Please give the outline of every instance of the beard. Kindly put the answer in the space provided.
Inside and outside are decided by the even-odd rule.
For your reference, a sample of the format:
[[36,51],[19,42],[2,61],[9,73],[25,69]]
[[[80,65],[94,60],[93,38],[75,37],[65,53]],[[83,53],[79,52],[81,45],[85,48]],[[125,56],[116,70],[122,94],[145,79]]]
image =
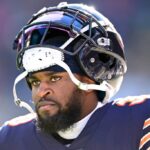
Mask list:
[[67,104],[65,109],[62,108],[60,104],[58,104],[59,108],[58,112],[55,115],[51,116],[48,115],[44,117],[41,116],[38,111],[36,107],[36,111],[38,117],[37,122],[38,129],[39,128],[44,132],[48,134],[56,133],[56,132],[60,131],[64,131],[72,127],[73,124],[78,121],[81,115],[81,111],[82,105],[81,106],[82,96],[82,91],[79,89],[75,89],[71,96],[70,97]]

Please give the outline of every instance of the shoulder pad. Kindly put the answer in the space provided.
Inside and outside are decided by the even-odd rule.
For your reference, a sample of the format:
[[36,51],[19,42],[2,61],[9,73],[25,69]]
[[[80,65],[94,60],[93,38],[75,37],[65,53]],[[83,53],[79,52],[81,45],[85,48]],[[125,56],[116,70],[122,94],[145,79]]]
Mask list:
[[120,98],[115,100],[113,103],[113,106],[115,104],[119,106],[126,106],[124,105],[132,106],[137,104],[141,104],[142,103],[150,98],[150,95],[141,95],[139,96],[128,96],[124,98]]
[[17,117],[10,120],[4,123],[7,125],[10,126],[17,126],[23,124],[24,124],[31,121],[32,120],[36,118],[36,113],[32,113],[22,116]]

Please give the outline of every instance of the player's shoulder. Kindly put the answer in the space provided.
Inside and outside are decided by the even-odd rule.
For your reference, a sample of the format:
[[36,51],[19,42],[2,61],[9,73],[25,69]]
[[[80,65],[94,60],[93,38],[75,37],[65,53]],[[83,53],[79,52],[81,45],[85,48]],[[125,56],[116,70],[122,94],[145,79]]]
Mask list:
[[34,120],[36,119],[36,115],[33,113],[31,114],[29,114],[22,116],[17,117],[5,122],[0,128],[0,145],[4,145],[8,143],[7,142],[11,143],[12,139],[16,139],[19,140],[24,134],[29,133],[27,134],[31,133],[34,127],[34,122],[35,122]]
[[140,95],[138,96],[126,96],[128,97],[121,98],[114,100],[112,104],[118,106],[123,106],[121,107],[126,106],[134,106],[143,105],[141,104],[146,105],[146,104],[150,105],[150,95]]
[[6,127],[10,127],[9,128],[20,126],[28,123],[31,122],[31,121],[36,119],[36,114],[34,113],[30,113],[28,114],[16,117],[5,122],[1,128],[1,130]]

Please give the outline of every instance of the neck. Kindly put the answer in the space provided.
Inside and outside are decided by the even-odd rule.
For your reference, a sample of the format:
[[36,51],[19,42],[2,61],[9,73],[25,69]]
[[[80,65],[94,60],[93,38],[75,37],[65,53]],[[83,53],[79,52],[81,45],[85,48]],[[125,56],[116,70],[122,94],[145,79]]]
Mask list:
[[98,102],[96,106],[93,111],[92,111],[86,116],[79,121],[73,124],[73,126],[67,130],[63,131],[59,131],[58,133],[62,138],[67,139],[73,139],[77,138],[82,131],[83,129],[86,125],[88,121],[94,112],[99,108],[103,106],[104,105],[100,102]]

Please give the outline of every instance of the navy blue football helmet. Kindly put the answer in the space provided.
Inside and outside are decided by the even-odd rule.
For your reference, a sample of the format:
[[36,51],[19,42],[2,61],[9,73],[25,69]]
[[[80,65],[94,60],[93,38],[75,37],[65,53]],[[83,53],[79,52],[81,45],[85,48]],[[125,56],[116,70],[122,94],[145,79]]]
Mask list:
[[[103,102],[107,102],[119,89],[122,82],[124,73],[126,72],[127,68],[126,62],[124,54],[124,47],[123,42],[120,35],[116,30],[111,22],[104,16],[93,8],[83,4],[68,4],[64,2],[55,7],[44,8],[32,16],[32,17],[24,27],[20,31],[16,37],[14,41],[14,48],[17,52],[17,64],[18,68],[23,68],[25,71],[24,75],[20,76],[16,81],[15,84],[29,73],[47,68],[54,65],[57,65],[65,69],[69,74],[72,80],[79,88],[84,90],[93,89],[103,91],[106,93]],[[86,75],[90,78],[96,83],[91,85],[78,81],[73,74],[69,64],[65,63],[65,55],[75,57],[77,62],[79,66]],[[15,90],[15,85],[14,87],[14,91],[16,99],[18,99]]]

